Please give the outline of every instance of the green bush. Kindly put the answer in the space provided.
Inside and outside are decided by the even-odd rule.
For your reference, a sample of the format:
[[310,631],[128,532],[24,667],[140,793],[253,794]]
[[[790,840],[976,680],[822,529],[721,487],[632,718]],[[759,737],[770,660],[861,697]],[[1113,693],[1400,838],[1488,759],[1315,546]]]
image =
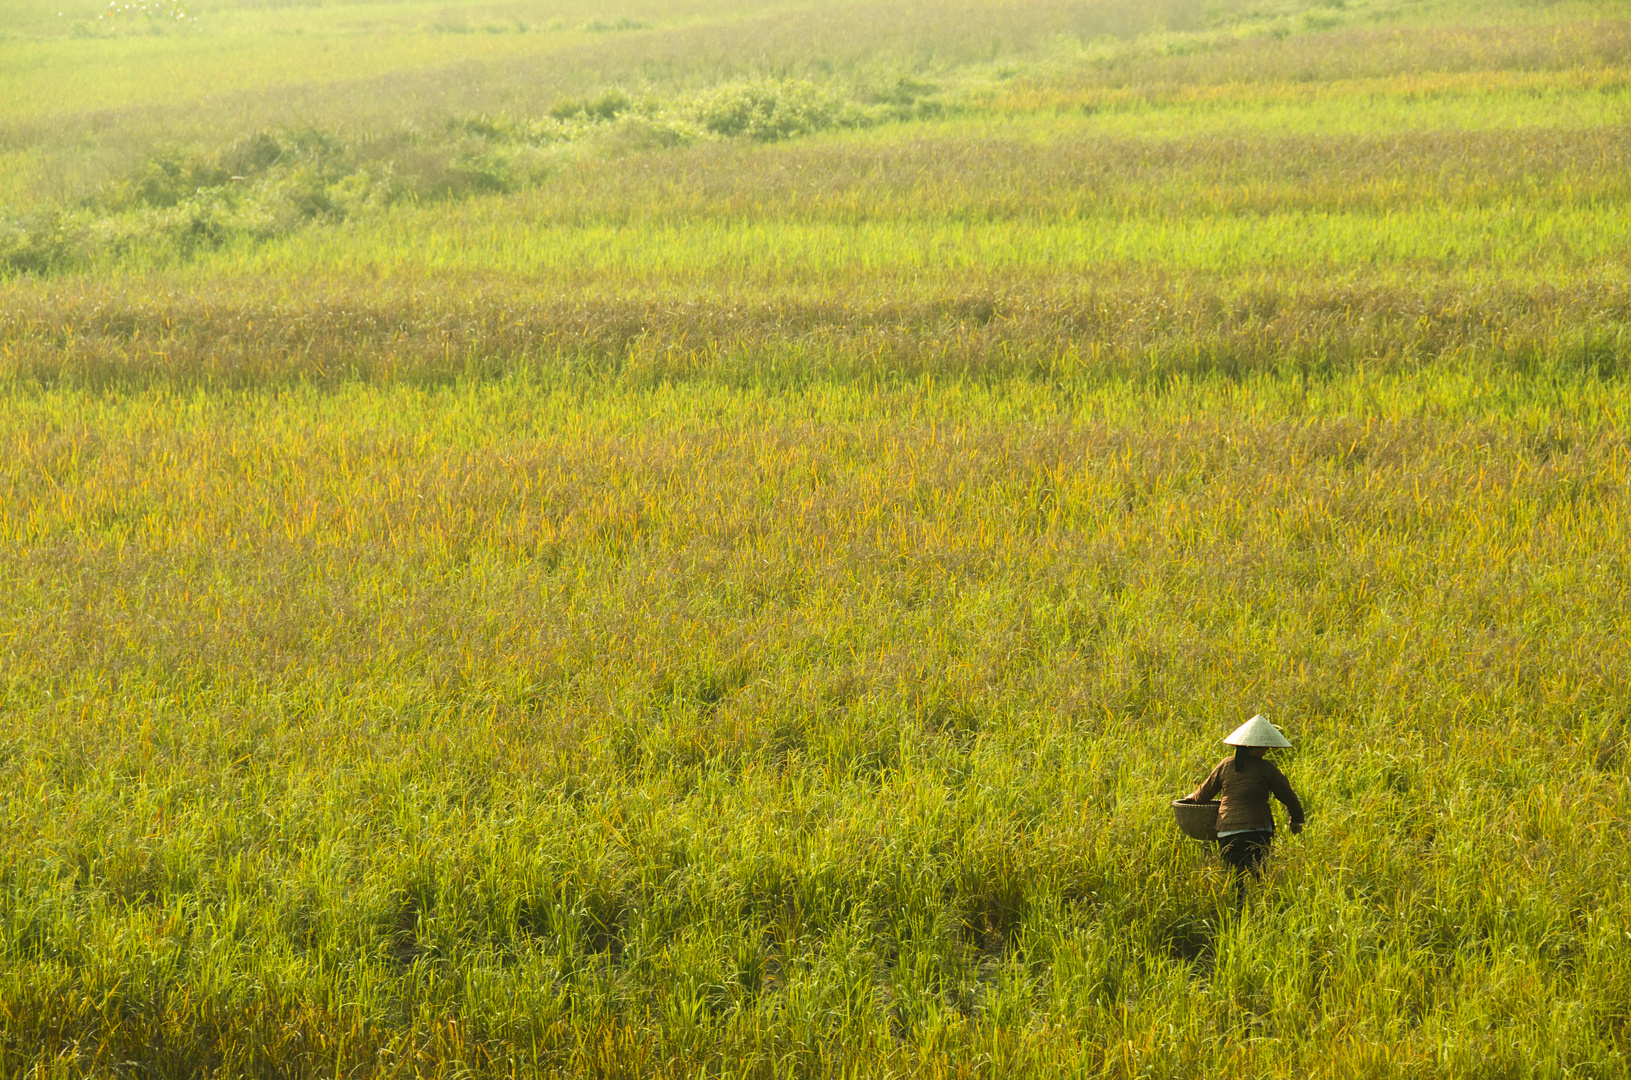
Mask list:
[[695,120],[705,131],[726,137],[744,137],[761,142],[772,142],[795,137],[839,125],[844,113],[841,101],[806,80],[787,80],[778,82],[747,82],[728,84],[698,98],[694,106]]
[[76,249],[80,246],[72,230],[65,226],[65,214],[54,213],[30,219],[18,220],[0,220],[0,272],[8,275],[50,273],[74,264]]
[[0,275],[44,274],[84,268],[124,258],[160,264],[183,260],[236,241],[269,239],[318,222],[335,222],[403,200],[443,200],[514,191],[543,181],[560,157],[550,148],[591,141],[598,152],[616,155],[674,148],[712,137],[774,142],[824,130],[930,115],[938,109],[933,85],[904,77],[858,100],[805,80],[735,82],[680,101],[640,100],[622,87],[609,87],[585,98],[561,98],[540,118],[479,114],[452,117],[438,131],[399,130],[348,140],[320,127],[252,132],[213,152],[188,154],[170,149],[147,158],[79,207],[50,216],[0,221]]
[[630,110],[634,103],[624,92],[618,89],[609,89],[584,107],[584,112],[587,116],[601,120],[609,121]]
[[674,148],[691,144],[706,134],[693,123],[683,118],[673,117],[652,117],[636,114],[630,114],[622,117],[603,145],[609,152],[642,152]]
[[[332,133],[316,129],[279,133],[259,132],[239,140],[218,153],[187,157],[174,152],[153,156],[78,208],[0,222],[0,273],[8,275],[64,272],[130,256],[161,264],[185,260],[238,239],[269,239],[317,221],[340,221],[368,206],[384,205],[420,192],[417,185],[403,183],[389,162],[363,162]],[[501,164],[470,155],[442,171],[429,195],[509,189],[509,179]]]

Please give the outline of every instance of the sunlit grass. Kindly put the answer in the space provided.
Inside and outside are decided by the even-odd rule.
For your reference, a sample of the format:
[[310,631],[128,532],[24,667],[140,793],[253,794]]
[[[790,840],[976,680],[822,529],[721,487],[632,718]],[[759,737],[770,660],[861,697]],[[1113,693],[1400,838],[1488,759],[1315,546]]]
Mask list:
[[[1436,372],[1377,381],[1196,383],[1152,399],[1120,385],[829,384],[801,393],[563,382],[211,396],[24,394],[6,405],[8,731],[12,835],[33,837],[37,858],[10,866],[11,1031],[55,1047],[83,1032],[70,1069],[145,1050],[161,1024],[251,1070],[312,1053],[391,1073],[380,1046],[424,1060],[647,1072],[663,1057],[769,1075],[778,1059],[805,1073],[870,1054],[864,1069],[945,1068],[987,1046],[991,1069],[1063,1073],[1086,1052],[1110,1076],[1158,1054],[1219,1067],[1256,1030],[1255,1070],[1303,1074],[1337,1054],[1403,1071],[1457,1059],[1488,985],[1529,987],[1499,1005],[1528,1028],[1523,1043],[1478,1043],[1482,1054],[1614,1067],[1622,1051],[1601,1035],[1624,991],[1620,852],[1593,823],[1625,812],[1612,670],[1594,666],[1625,633],[1625,400],[1594,382],[1517,389]],[[1292,771],[1315,815],[1246,913],[1162,817],[1162,799],[1198,775],[1224,718],[1267,707],[1299,736]],[[1334,1033],[1389,1031],[1402,1011],[1416,1019],[1379,1060]]]
[[1561,129],[1612,126],[1631,120],[1631,71],[1598,69],[1587,72],[1461,73],[1296,84],[1280,83],[1200,87],[1152,97],[1147,90],[1071,90],[1049,87],[998,94],[990,106],[998,113],[1081,113],[1087,122],[1074,117],[1041,128],[1045,134],[1083,129],[1114,137],[1177,138],[1219,133],[1282,135],[1312,134],[1369,136],[1407,131],[1494,131],[1529,128]]
[[[427,28],[410,33],[318,27],[305,31],[278,30],[235,33],[225,30],[195,36],[183,33],[102,39],[73,37],[7,44],[9,64],[0,86],[0,113],[12,122],[92,111],[133,111],[148,107],[187,106],[214,95],[309,83],[333,83],[433,65],[506,58],[518,54],[547,55],[549,43],[567,44],[569,37],[561,32],[441,34]],[[65,68],[94,75],[63,80]],[[297,8],[301,12],[326,10],[321,8]]]
[[1446,266],[1529,267],[1540,261],[1561,275],[1566,268],[1625,266],[1631,226],[1586,209],[1570,212],[1500,209],[1350,214],[1311,210],[1247,218],[1194,216],[1181,220],[1064,220],[1028,226],[1007,221],[840,223],[703,221],[685,224],[628,226],[582,225],[566,230],[526,230],[525,217],[506,205],[499,220],[483,220],[465,210],[455,217],[402,215],[385,228],[367,230],[360,246],[356,231],[309,233],[288,242],[219,261],[235,270],[280,273],[339,268],[398,274],[457,272],[496,266],[566,287],[614,277],[627,290],[706,280],[748,288],[807,285],[846,288],[874,278],[890,281],[927,273],[941,280],[961,272],[1047,269],[1057,272],[1085,272],[1104,264],[1229,272],[1262,267],[1293,270],[1388,263]]
[[[95,22],[99,5],[50,2],[36,5],[63,15],[33,23],[59,32],[18,36],[3,43],[7,62],[0,76],[0,116],[13,123],[44,117],[196,104],[207,99],[297,86],[349,83],[399,71],[496,62],[523,55],[547,65],[551,53],[597,41],[596,25],[613,25],[602,5],[590,3],[492,3],[487,0],[412,0],[384,3],[188,6],[191,16],[182,26],[131,24],[104,35]],[[758,16],[774,13],[778,6],[644,1],[619,8],[619,14],[649,31],[733,21],[749,11]],[[93,31],[76,35],[68,31],[77,24]]]
[[[25,11],[4,53],[138,59],[49,122],[45,90],[14,90],[4,181],[37,238],[79,227],[86,246],[0,283],[0,1075],[793,1077],[1624,1076],[1631,1051],[1627,819],[1631,806],[1631,392],[1625,13],[1622,6],[1142,4],[764,9],[699,2],[602,10],[466,4],[206,8],[196,38],[60,39]],[[711,134],[656,147],[596,125],[502,195],[429,182],[471,156],[505,154],[557,98],[634,84],[671,106],[736,78],[803,79],[854,104],[907,95],[889,122],[762,143]],[[130,194],[173,150],[175,185],[261,127],[278,155],[300,150],[290,124],[316,122],[347,167],[418,169],[419,187],[211,240],[188,191]],[[1311,813],[1242,902],[1210,851],[1178,834],[1165,807],[1216,763],[1222,732],[1261,710],[1296,740],[1282,761]],[[208,55],[226,103],[154,86],[145,111],[104,99],[109,86]],[[266,180],[290,199],[323,200],[364,173],[302,182],[313,156]],[[351,74],[304,46],[347,36],[380,45]],[[482,52],[557,47],[563,72]],[[592,35],[580,23],[615,14],[653,27]],[[233,35],[264,50],[228,71]]]

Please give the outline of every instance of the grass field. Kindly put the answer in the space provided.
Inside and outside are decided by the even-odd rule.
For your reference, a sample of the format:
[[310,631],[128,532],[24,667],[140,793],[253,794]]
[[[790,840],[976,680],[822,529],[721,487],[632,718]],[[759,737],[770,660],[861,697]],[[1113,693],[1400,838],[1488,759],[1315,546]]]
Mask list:
[[[0,20],[0,1076],[1623,1077],[1631,1066],[1631,167],[1631,6],[1615,2],[832,3],[218,3],[114,16],[19,1]],[[1216,763],[1221,735],[1260,710],[1291,734],[1280,760],[1310,810],[1241,907],[1215,853],[1177,833],[1166,807]]]

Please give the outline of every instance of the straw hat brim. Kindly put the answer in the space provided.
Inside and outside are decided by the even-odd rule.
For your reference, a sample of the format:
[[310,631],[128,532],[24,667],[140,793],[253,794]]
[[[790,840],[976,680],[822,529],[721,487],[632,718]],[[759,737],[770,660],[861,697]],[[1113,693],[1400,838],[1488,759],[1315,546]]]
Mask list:
[[1257,715],[1239,727],[1224,739],[1225,744],[1233,746],[1288,748],[1292,745],[1280,731],[1262,715]]

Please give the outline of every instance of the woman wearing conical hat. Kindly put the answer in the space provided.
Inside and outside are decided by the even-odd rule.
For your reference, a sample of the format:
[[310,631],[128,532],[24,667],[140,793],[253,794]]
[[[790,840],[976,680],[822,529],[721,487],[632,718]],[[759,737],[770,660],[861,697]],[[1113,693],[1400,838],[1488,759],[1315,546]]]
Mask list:
[[1229,735],[1223,742],[1236,748],[1234,754],[1221,760],[1190,798],[1196,802],[1209,802],[1221,794],[1216,828],[1222,859],[1237,871],[1248,870],[1256,877],[1259,864],[1267,853],[1274,837],[1274,819],[1269,800],[1272,795],[1285,806],[1289,814],[1289,826],[1293,835],[1301,831],[1304,821],[1304,809],[1284,774],[1263,755],[1269,747],[1290,747],[1290,741],[1262,715],[1256,715]]

